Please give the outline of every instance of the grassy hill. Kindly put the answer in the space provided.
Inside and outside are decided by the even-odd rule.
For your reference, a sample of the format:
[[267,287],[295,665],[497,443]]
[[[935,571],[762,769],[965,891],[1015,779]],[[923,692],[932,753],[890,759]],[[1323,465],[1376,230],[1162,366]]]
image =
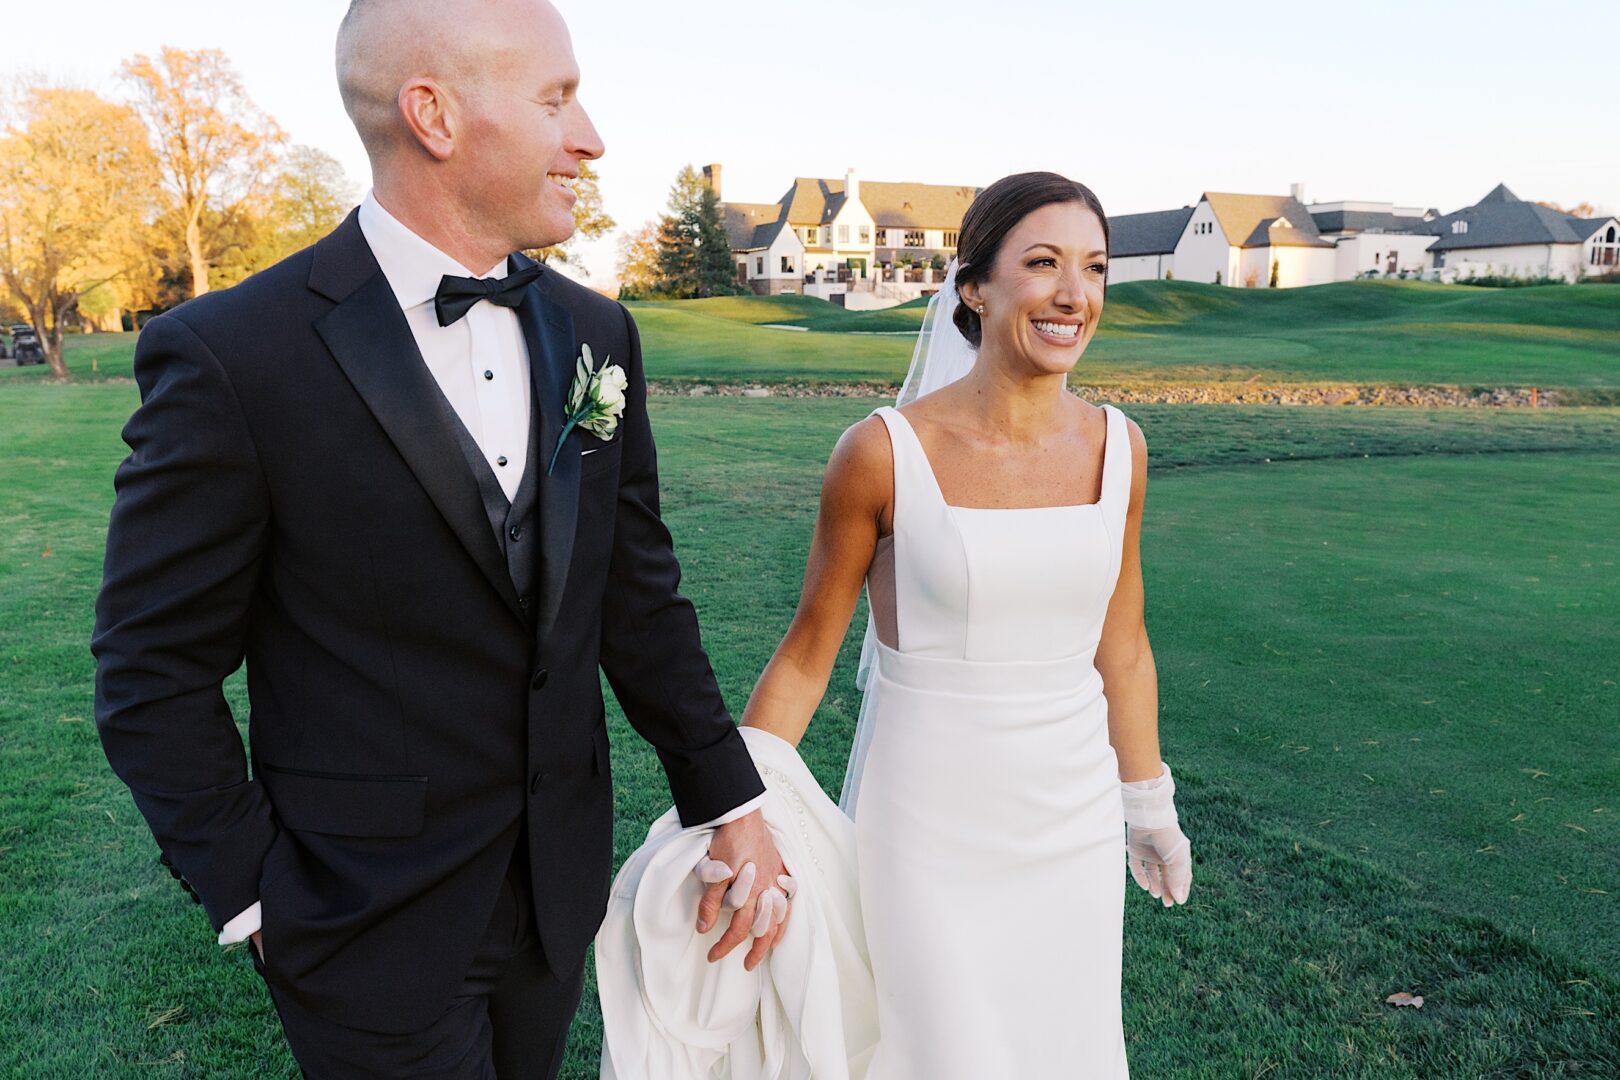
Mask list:
[[[1196,862],[1189,904],[1169,911],[1126,883],[1123,1019],[1135,1076],[1395,1080],[1620,1077],[1620,905],[1620,732],[1613,658],[1620,653],[1619,504],[1603,480],[1620,467],[1620,410],[1208,409],[1132,405],[1151,452],[1143,563],[1159,690],[1161,739]],[[220,950],[202,915],[160,867],[154,842],[95,736],[90,638],[122,423],[136,403],[133,385],[12,385],[0,394],[0,762],[0,985],[13,988],[0,1012],[0,1076],[37,1080],[294,1076],[269,1000],[240,947]],[[871,407],[861,400],[660,398],[653,403],[665,507],[721,688],[739,710],[796,608],[825,456],[841,431]],[[610,704],[619,858],[634,849],[670,797],[655,754]],[[800,754],[830,792],[838,792],[860,702],[853,680],[865,618],[857,614]],[[596,1078],[602,1022],[589,984],[562,1078]],[[248,712],[240,673],[225,688],[238,717]],[[1388,993],[1422,993],[1422,1010],[1385,1005]],[[1064,897],[1050,897],[1040,917],[1065,918]]]
[[[1101,327],[1075,374],[1084,383],[1105,386],[1237,382],[1557,388],[1588,402],[1620,402],[1620,288],[1592,284],[1501,290],[1411,282],[1360,281],[1289,290],[1241,289],[1173,281],[1124,283],[1110,289]],[[922,302],[876,312],[851,312],[816,299],[788,296],[631,303],[641,329],[650,378],[672,383],[897,383],[905,372],[924,310]],[[87,376],[94,357],[101,375],[128,375],[131,335],[94,335],[71,342],[70,365]],[[0,372],[0,379],[39,378],[43,368]]]

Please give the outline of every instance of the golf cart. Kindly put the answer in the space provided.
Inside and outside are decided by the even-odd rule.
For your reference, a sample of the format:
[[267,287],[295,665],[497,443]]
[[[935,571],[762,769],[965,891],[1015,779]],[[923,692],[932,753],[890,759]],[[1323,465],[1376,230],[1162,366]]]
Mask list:
[[25,324],[15,324],[11,327],[12,345],[12,353],[18,366],[45,363],[45,355],[37,333],[32,326]]

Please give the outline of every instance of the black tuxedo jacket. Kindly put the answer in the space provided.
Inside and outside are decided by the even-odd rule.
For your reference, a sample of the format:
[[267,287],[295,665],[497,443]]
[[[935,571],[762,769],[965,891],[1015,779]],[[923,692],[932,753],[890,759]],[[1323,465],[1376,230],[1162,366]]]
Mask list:
[[[143,402],[123,432],[132,453],[118,469],[93,649],[98,659],[96,717],[105,750],[170,860],[204,904],[215,927],[262,900],[266,975],[307,1007],[345,1025],[389,1032],[418,1028],[446,1007],[485,928],[525,820],[540,936],[550,966],[564,975],[578,966],[604,912],[611,865],[612,794],[599,664],[635,728],[657,748],[683,821],[707,821],[763,789],[720,697],[660,512],[638,334],[626,309],[550,272],[541,275],[518,310],[533,371],[541,455],[525,467],[545,472],[564,422],[563,408],[582,343],[629,375],[626,411],[611,443],[576,428],[540,488],[537,595],[518,596],[445,404],[353,214],[323,241],[229,290],[199,297],[146,325],[134,359]],[[246,658],[253,776],[220,685]]]

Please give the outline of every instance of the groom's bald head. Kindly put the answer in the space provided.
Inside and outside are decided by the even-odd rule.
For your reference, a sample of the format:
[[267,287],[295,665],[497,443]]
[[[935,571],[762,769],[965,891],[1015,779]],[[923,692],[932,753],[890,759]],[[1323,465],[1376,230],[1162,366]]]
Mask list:
[[400,91],[412,80],[430,79],[462,98],[474,99],[491,80],[499,80],[527,41],[567,33],[560,16],[545,0],[464,0],[451,8],[435,0],[353,0],[338,32],[336,55],[338,81],[343,103],[373,159],[411,145],[414,140],[400,113]]
[[541,247],[564,241],[573,230],[571,178],[579,176],[581,162],[602,155],[600,139],[576,96],[580,75],[566,24],[547,0],[460,0],[451,7],[438,0],[353,0],[337,36],[336,58],[341,97],[371,158],[374,188],[390,208],[422,207],[415,224],[427,217],[452,221],[461,234],[486,238],[491,251]]

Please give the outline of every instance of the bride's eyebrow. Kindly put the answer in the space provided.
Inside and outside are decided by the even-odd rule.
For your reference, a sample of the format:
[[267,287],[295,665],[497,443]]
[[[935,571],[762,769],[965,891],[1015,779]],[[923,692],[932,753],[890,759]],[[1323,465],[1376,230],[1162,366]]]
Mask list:
[[[1046,248],[1061,256],[1063,252],[1061,248],[1055,245],[1044,242],[1039,242],[1026,248],[1023,254],[1026,254],[1038,248]],[[1095,258],[1104,256],[1108,253],[1104,250],[1098,249],[1089,253],[1084,257],[1091,258]]]

